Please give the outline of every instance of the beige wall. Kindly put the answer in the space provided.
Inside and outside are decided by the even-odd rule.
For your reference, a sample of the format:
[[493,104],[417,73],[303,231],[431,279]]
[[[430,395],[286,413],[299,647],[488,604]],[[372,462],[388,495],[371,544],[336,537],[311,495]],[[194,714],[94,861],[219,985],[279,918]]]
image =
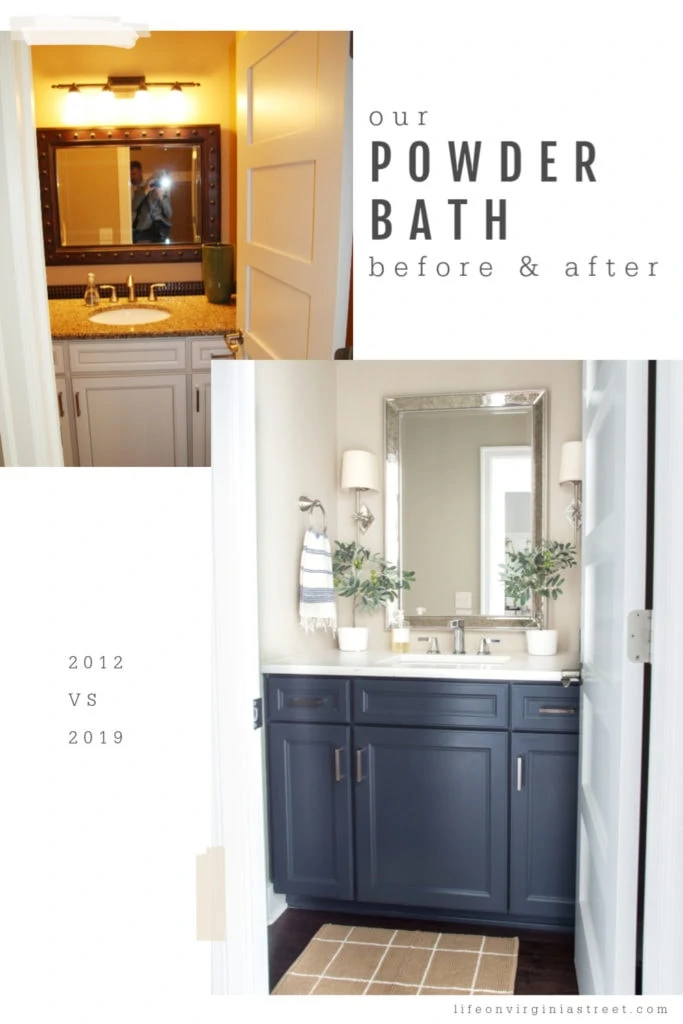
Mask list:
[[[258,362],[256,377],[256,404],[259,576],[259,612],[262,656],[267,659],[335,647],[331,632],[304,633],[298,623],[298,583],[301,546],[309,515],[298,510],[299,495],[318,498],[326,509],[329,538],[337,535],[336,416],[335,363],[331,361],[307,362]],[[239,524],[235,524],[235,539],[239,543]]]
[[[148,80],[201,82],[200,88],[184,90],[185,111],[179,124],[217,123],[221,125],[221,241],[234,243],[236,234],[236,145],[235,32],[179,32],[152,32],[149,38],[141,38],[131,50],[98,46],[38,46],[32,48],[35,118],[36,127],[76,126],[82,122],[65,120],[65,91],[52,89],[53,83],[105,81],[108,75],[127,75],[144,74]],[[133,101],[125,99],[115,100],[115,124],[169,124],[166,91],[150,90],[145,115],[138,115]],[[115,266],[98,266],[98,280],[112,279],[123,281],[131,272],[141,281],[155,281],[159,274],[158,264]],[[81,283],[91,266],[51,267],[47,270],[48,284]],[[201,281],[201,263],[164,264],[164,278],[169,281]],[[104,122],[96,115],[89,115],[88,125],[111,124],[111,113]],[[93,92],[88,91],[88,100],[94,100]]]
[[[581,361],[493,361],[370,361],[337,363],[337,463],[347,448],[366,448],[382,459],[384,450],[384,417],[383,400],[385,396],[456,391],[543,388],[549,391],[548,514],[548,537],[560,540],[572,540],[572,529],[565,517],[565,509],[571,498],[570,490],[557,485],[562,442],[581,437]],[[549,625],[560,630],[559,642],[562,649],[577,649],[580,618],[579,571],[568,570],[564,595],[551,607]],[[377,518],[365,537],[366,547],[384,551],[383,494],[369,494],[366,499]],[[355,500],[352,493],[339,491],[337,504],[339,539],[353,539],[355,529],[351,519]],[[384,629],[384,615],[370,617],[366,624],[371,628],[370,645],[373,649],[388,647],[388,635]],[[501,650],[523,650],[525,645],[523,633],[501,633]],[[477,645],[479,633],[467,637],[467,652]]]

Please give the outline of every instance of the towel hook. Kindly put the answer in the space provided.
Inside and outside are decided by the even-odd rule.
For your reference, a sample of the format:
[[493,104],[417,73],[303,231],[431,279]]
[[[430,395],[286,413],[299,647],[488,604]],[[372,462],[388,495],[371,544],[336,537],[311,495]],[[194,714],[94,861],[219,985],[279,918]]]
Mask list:
[[311,499],[305,496],[299,496],[299,507],[301,511],[309,511],[310,515],[309,519],[311,526],[313,522],[313,512],[316,507],[321,511],[323,518],[323,533],[327,534],[327,526],[325,510],[321,502],[317,499]]

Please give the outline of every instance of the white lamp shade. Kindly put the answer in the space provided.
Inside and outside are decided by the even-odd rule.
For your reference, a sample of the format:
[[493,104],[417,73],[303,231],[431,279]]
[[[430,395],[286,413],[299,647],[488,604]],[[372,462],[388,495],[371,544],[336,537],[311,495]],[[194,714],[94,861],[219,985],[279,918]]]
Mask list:
[[358,489],[379,491],[379,477],[376,456],[372,453],[361,450],[348,450],[343,453],[341,476],[341,489]]
[[582,441],[568,442],[563,444],[562,449],[559,479],[560,483],[582,481]]

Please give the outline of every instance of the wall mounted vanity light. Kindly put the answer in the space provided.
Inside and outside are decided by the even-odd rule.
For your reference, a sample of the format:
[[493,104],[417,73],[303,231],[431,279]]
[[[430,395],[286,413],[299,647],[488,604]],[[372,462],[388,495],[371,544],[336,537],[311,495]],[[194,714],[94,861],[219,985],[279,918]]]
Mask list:
[[562,449],[559,480],[559,484],[572,483],[574,490],[574,498],[566,510],[567,519],[573,525],[575,542],[583,521],[583,510],[581,493],[583,472],[582,465],[582,441],[564,442]]
[[365,534],[376,518],[365,503],[361,504],[360,496],[362,491],[379,491],[379,477],[376,456],[370,452],[359,450],[348,450],[343,453],[341,475],[341,489],[356,490],[356,511],[352,517],[356,523],[358,543],[360,533]]
[[143,74],[135,76],[108,76],[107,82],[69,83],[52,84],[53,89],[67,90],[71,94],[77,94],[83,89],[97,89],[118,98],[129,98],[140,92],[141,93],[147,92],[150,88],[164,88],[174,92],[182,92],[183,88],[199,87],[201,83],[193,82],[148,82]]

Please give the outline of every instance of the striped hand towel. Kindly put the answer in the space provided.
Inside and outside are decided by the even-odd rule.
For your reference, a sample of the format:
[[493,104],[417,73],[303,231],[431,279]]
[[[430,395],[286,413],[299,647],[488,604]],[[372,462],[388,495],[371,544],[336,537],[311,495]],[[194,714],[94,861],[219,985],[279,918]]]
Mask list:
[[300,626],[308,633],[319,629],[330,630],[336,634],[337,618],[333,578],[331,546],[327,535],[308,528],[305,533],[301,556],[299,586],[299,604]]

